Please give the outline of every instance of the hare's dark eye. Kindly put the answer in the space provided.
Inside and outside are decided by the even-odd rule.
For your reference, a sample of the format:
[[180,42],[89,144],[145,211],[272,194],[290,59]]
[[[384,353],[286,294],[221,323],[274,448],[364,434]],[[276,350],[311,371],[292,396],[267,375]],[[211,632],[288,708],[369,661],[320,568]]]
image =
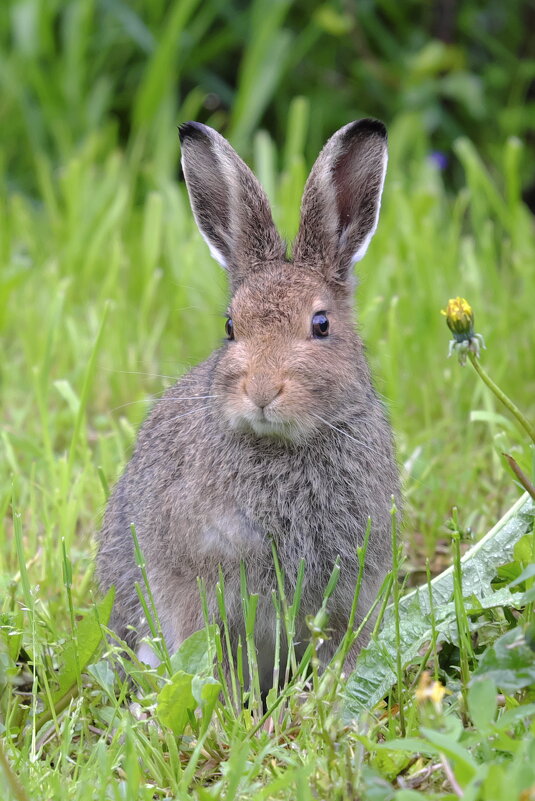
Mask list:
[[227,318],[225,325],[225,329],[227,336],[229,340],[233,340],[234,338],[234,332],[233,323],[231,318]]
[[313,337],[318,338],[324,338],[328,336],[329,332],[329,321],[324,311],[314,314],[312,321],[312,333]]

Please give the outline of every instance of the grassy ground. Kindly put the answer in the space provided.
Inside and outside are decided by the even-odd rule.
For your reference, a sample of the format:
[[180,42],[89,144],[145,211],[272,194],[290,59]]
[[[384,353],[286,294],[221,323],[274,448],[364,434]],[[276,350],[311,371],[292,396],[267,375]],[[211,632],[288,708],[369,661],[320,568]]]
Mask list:
[[[255,698],[244,711],[233,702],[232,686],[221,703],[210,677],[219,642],[212,629],[173,661],[169,675],[130,667],[131,685],[121,682],[118,653],[102,647],[92,597],[94,539],[109,487],[129,457],[137,428],[151,402],[190,365],[207,356],[223,335],[226,281],[194,227],[184,187],[173,178],[178,149],[172,106],[156,95],[168,63],[155,55],[135,104],[139,127],[122,150],[97,112],[106,90],[95,83],[88,121],[76,104],[90,84],[74,45],[47,85],[29,68],[27,83],[40,93],[42,116],[35,127],[23,83],[12,82],[3,113],[17,100],[28,115],[10,129],[8,157],[0,163],[0,332],[2,339],[0,501],[0,732],[6,756],[4,797],[42,799],[346,799],[466,798],[493,801],[535,798],[532,658],[528,647],[534,608],[501,596],[484,611],[477,583],[464,588],[471,602],[458,603],[453,615],[437,606],[429,647],[398,665],[392,650],[397,685],[357,714],[336,665],[305,694],[297,680],[265,721]],[[527,155],[519,139],[504,140],[489,168],[469,141],[460,139],[448,155],[464,178],[458,194],[447,193],[418,114],[403,112],[389,125],[391,156],[379,229],[359,272],[358,319],[381,394],[390,409],[408,502],[402,537],[407,557],[405,568],[425,584],[425,557],[437,571],[451,559],[451,529],[481,538],[520,494],[500,455],[505,449],[532,476],[532,454],[522,433],[472,371],[446,358],[449,335],[439,311],[456,294],[469,298],[488,348],[482,359],[492,377],[534,418],[533,326],[535,239],[532,218],[519,196]],[[285,148],[278,149],[265,132],[248,138],[253,166],[271,197],[280,231],[291,238],[297,227],[299,201],[316,132],[308,101],[298,97],[289,108]],[[494,567],[507,561],[492,589],[500,590],[534,560],[532,542],[524,537],[513,553],[494,554]],[[233,123],[242,135],[253,90],[245,81]],[[401,638],[410,638],[411,608],[400,607]],[[66,90],[72,119],[56,114],[66,99],[54,96],[53,86]],[[3,78],[15,73],[16,63],[1,62]],[[13,181],[15,158],[20,158],[22,181]],[[191,709],[191,716],[177,721],[175,708]],[[512,648],[518,657],[516,667],[503,661]],[[176,13],[173,36],[186,22]],[[434,652],[434,639],[444,639],[439,658]],[[529,593],[530,576],[516,587]],[[106,622],[106,605],[99,607],[100,623]],[[194,114],[198,97],[184,103]],[[20,52],[27,55],[32,42],[24,40]],[[459,516],[447,528],[455,504]],[[443,698],[437,678],[448,686]]]
[[[184,741],[158,706],[166,677],[135,671],[133,693],[140,699],[130,709],[122,703],[127,690],[114,671],[118,656],[103,660],[91,611],[83,624],[78,616],[91,609],[93,540],[107,491],[128,457],[138,425],[153,398],[191,364],[206,355],[222,336],[225,279],[193,226],[184,188],[172,180],[153,180],[151,163],[137,163],[135,155],[107,149],[105,138],[94,135],[57,171],[43,154],[34,154],[38,195],[34,199],[3,187],[0,218],[2,258],[2,439],[0,571],[3,603],[2,718],[7,752],[22,785],[13,797],[48,798],[357,798],[393,798],[424,798],[423,790],[448,799],[474,779],[477,757],[468,742],[459,758],[459,734],[471,731],[456,670],[430,665],[452,689],[450,700],[433,704],[415,700],[422,660],[418,657],[403,675],[403,721],[395,698],[360,725],[346,723],[336,703],[345,684],[329,676],[304,699],[295,687],[270,721],[258,729],[261,711],[235,713],[231,701],[217,705],[212,722],[187,728]],[[530,474],[529,451],[521,434],[470,369],[446,358],[449,335],[439,311],[452,295],[469,297],[488,346],[483,358],[490,372],[527,411],[535,398],[532,353],[532,283],[529,278],[535,254],[532,220],[517,196],[523,149],[515,139],[507,143],[492,178],[468,141],[458,141],[455,152],[466,170],[466,186],[456,197],[448,197],[422,135],[415,134],[407,117],[391,126],[391,158],[380,227],[360,272],[359,319],[379,388],[390,408],[409,505],[402,537],[412,563],[436,552],[454,503],[459,507],[459,526],[481,536],[519,494],[496,451],[508,449]],[[278,223],[289,237],[295,232],[299,197],[306,174],[302,137],[284,154],[277,154],[271,141],[260,133],[255,142],[256,170],[271,194]],[[500,747],[475,743],[473,750],[484,748],[497,781],[505,781],[503,761],[522,778],[527,757],[507,728]],[[399,748],[398,734],[417,735],[423,722],[435,736],[451,736],[450,763],[433,739],[408,745],[418,760]],[[512,624],[507,610],[486,622],[495,637]],[[400,790],[394,779],[410,767],[420,791]],[[483,798],[511,798],[488,791],[490,779],[477,776]],[[293,124],[303,122],[307,103],[295,102]],[[489,704],[475,702],[490,735]],[[374,750],[384,741],[395,740],[391,750]],[[508,713],[519,704],[510,694]],[[478,664],[470,653],[468,671]]]

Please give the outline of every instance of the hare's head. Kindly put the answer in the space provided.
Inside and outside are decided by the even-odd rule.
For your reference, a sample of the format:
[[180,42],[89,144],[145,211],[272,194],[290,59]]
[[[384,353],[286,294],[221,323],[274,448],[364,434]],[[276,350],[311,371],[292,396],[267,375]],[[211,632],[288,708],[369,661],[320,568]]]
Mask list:
[[386,130],[381,122],[365,119],[348,124],[331,137],[317,159],[306,184],[302,201],[301,221],[291,260],[286,257],[286,248],[274,226],[268,201],[256,178],[223,137],[209,127],[191,122],[180,126],[183,169],[195,218],[213,256],[229,271],[232,293],[226,326],[228,340],[218,359],[213,385],[223,419],[232,429],[295,439],[305,439],[320,427],[342,422],[349,407],[365,407],[372,399],[367,369],[353,321],[353,263],[363,258],[376,227],[387,161]]

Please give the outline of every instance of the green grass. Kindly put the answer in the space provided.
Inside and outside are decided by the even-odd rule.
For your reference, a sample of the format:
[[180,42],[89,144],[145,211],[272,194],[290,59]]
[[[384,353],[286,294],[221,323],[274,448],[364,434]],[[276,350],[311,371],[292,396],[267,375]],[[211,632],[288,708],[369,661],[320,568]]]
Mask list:
[[[39,193],[36,198],[4,190],[0,220],[3,264],[1,320],[4,358],[1,366],[3,422],[1,569],[5,640],[24,662],[17,670],[3,651],[2,725],[10,732],[9,758],[31,798],[238,798],[352,798],[359,788],[378,786],[376,798],[412,760],[402,751],[373,750],[372,744],[400,735],[400,717],[392,708],[383,719],[375,713],[371,729],[344,725],[334,704],[344,686],[327,675],[303,702],[298,688],[291,691],[270,731],[262,727],[252,737],[260,712],[236,713],[230,701],[218,707],[213,723],[180,741],[167,726],[150,723],[166,678],[136,672],[134,683],[139,715],[123,703],[128,690],[98,649],[86,653],[77,616],[91,609],[94,538],[108,489],[129,456],[137,427],[152,400],[188,366],[208,354],[222,336],[225,281],[193,225],[184,189],[171,179],[151,181],[151,163],[137,164],[132,154],[106,149],[106,139],[95,134],[58,170],[41,152],[35,156]],[[453,503],[459,508],[460,525],[480,536],[519,494],[496,451],[508,449],[531,476],[530,455],[524,438],[471,370],[446,359],[449,334],[438,311],[453,294],[469,297],[488,348],[483,357],[488,370],[528,413],[535,394],[531,347],[532,305],[530,274],[535,253],[532,223],[517,194],[523,149],[516,140],[504,144],[502,176],[493,181],[468,141],[459,141],[456,150],[466,170],[466,187],[454,198],[444,190],[439,171],[426,159],[427,140],[412,131],[408,117],[391,125],[391,159],[379,231],[360,270],[359,319],[379,388],[390,408],[409,502],[402,535],[408,552],[424,543],[430,553],[444,534]],[[280,158],[265,132],[256,138],[257,170],[272,194],[277,221],[288,236],[295,232],[299,197],[306,172],[303,155],[306,101],[294,105],[291,132],[300,121],[302,135]],[[461,686],[449,675],[455,698],[446,711],[427,710],[415,702],[414,666],[398,674],[398,692],[404,693],[405,729],[413,737],[424,720],[435,732],[447,731],[457,747],[463,711]],[[436,765],[422,787],[439,791],[445,774],[429,736],[418,765]],[[76,657],[70,668],[71,694],[62,700],[55,685],[58,665]],[[521,772],[524,758],[513,747],[507,760]],[[497,635],[508,622],[487,620]],[[474,655],[464,653],[462,664],[475,669]],[[467,771],[467,784],[480,774],[473,768]],[[68,642],[79,631],[71,657]]]
[[[305,52],[316,36],[312,23],[290,42],[282,25],[293,4],[254,4],[254,16],[271,13],[249,38],[243,18],[215,3],[186,3],[152,3],[145,29],[122,2],[97,6],[123,16],[125,36],[107,26],[99,49],[94,47],[94,3],[76,2],[62,12],[62,26],[48,13],[33,3],[11,4],[19,37],[11,51],[0,53],[0,77],[7,88],[0,107],[5,151],[0,161],[0,420],[0,736],[0,774],[14,782],[2,795],[10,799],[278,799],[454,799],[506,801],[535,785],[534,679],[523,685],[517,673],[529,676],[533,618],[533,574],[520,575],[533,561],[533,540],[526,534],[510,555],[492,563],[482,602],[476,583],[456,584],[431,607],[431,632],[421,650],[407,656],[414,610],[396,594],[397,615],[385,610],[385,632],[348,691],[337,663],[321,678],[309,651],[313,687],[304,694],[302,678],[270,702],[275,711],[265,719],[257,698],[243,708],[233,700],[243,694],[238,675],[219,701],[216,696],[222,633],[209,629],[158,674],[125,662],[131,684],[122,682],[118,648],[102,646],[108,603],[95,608],[92,583],[94,540],[109,489],[129,457],[137,428],[150,405],[186,369],[209,354],[223,336],[226,280],[195,228],[184,188],[174,177],[179,154],[175,123],[200,112],[211,59],[248,40],[230,116],[214,113],[214,125],[224,121],[269,193],[280,230],[291,239],[297,228],[300,196],[312,156],[324,134],[316,97],[298,97],[277,112],[279,140],[256,128],[281,79],[273,53]],[[390,411],[407,500],[401,538],[408,558],[401,571],[419,570],[425,586],[425,556],[434,568],[437,549],[468,531],[479,540],[520,495],[500,453],[509,452],[533,481],[535,460],[524,433],[470,368],[447,359],[449,333],[439,312],[451,296],[467,296],[475,311],[477,331],[485,335],[484,367],[532,420],[534,415],[533,331],[535,232],[520,192],[532,157],[519,139],[493,136],[493,162],[484,164],[470,140],[457,138],[450,154],[462,188],[453,193],[428,155],[433,148],[419,112],[402,109],[389,122],[391,155],[379,230],[359,271],[358,320],[380,392]],[[395,678],[364,711],[354,705],[379,673],[376,647]],[[448,685],[449,694],[439,703],[426,700],[425,669]],[[280,627],[291,630],[294,599],[280,599]],[[505,585],[518,579],[523,602],[514,604]],[[116,121],[129,111],[129,135],[120,139]],[[178,102],[169,75],[187,76]],[[218,39],[211,28],[221,12],[229,17]],[[312,643],[323,636],[321,613],[311,627]],[[178,55],[171,42],[186,35],[187,46]],[[254,599],[246,602],[251,643]],[[515,668],[506,662],[512,651],[521,660]],[[177,721],[177,708],[197,711]],[[132,42],[145,53],[141,64]]]

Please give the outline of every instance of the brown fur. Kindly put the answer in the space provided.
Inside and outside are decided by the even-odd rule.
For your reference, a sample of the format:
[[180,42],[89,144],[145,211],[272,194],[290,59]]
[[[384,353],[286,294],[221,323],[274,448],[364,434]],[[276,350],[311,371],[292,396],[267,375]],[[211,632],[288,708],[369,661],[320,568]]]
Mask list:
[[[301,226],[291,262],[284,259],[285,248],[274,227],[266,198],[255,178],[222,137],[207,127],[191,122],[181,129],[184,171],[196,220],[215,254],[229,269],[233,293],[229,309],[236,336],[172,387],[153,410],[140,431],[135,451],[110,501],[100,537],[98,577],[102,590],[116,584],[116,601],[112,626],[134,646],[147,631],[133,584],[138,579],[129,524],[135,523],[164,634],[171,651],[203,624],[196,576],[205,578],[211,612],[216,615],[214,591],[220,564],[226,580],[227,614],[235,643],[243,628],[239,578],[240,560],[245,561],[249,590],[260,594],[256,631],[261,687],[270,688],[274,641],[274,616],[271,593],[276,583],[270,548],[273,537],[291,594],[301,558],[306,562],[299,635],[306,644],[305,615],[316,613],[336,557],[341,559],[341,577],[329,607],[331,638],[323,647],[325,660],[331,655],[345,629],[357,575],[356,547],[361,544],[369,515],[372,520],[372,532],[359,610],[360,620],[370,605],[390,564],[390,497],[400,495],[389,425],[372,385],[362,346],[353,324],[351,265],[355,252],[364,250],[376,226],[386,159],[386,133],[379,122],[364,120],[346,126],[329,140],[312,171],[303,198]],[[331,325],[328,338],[312,338],[311,318],[318,311],[326,312]]]

